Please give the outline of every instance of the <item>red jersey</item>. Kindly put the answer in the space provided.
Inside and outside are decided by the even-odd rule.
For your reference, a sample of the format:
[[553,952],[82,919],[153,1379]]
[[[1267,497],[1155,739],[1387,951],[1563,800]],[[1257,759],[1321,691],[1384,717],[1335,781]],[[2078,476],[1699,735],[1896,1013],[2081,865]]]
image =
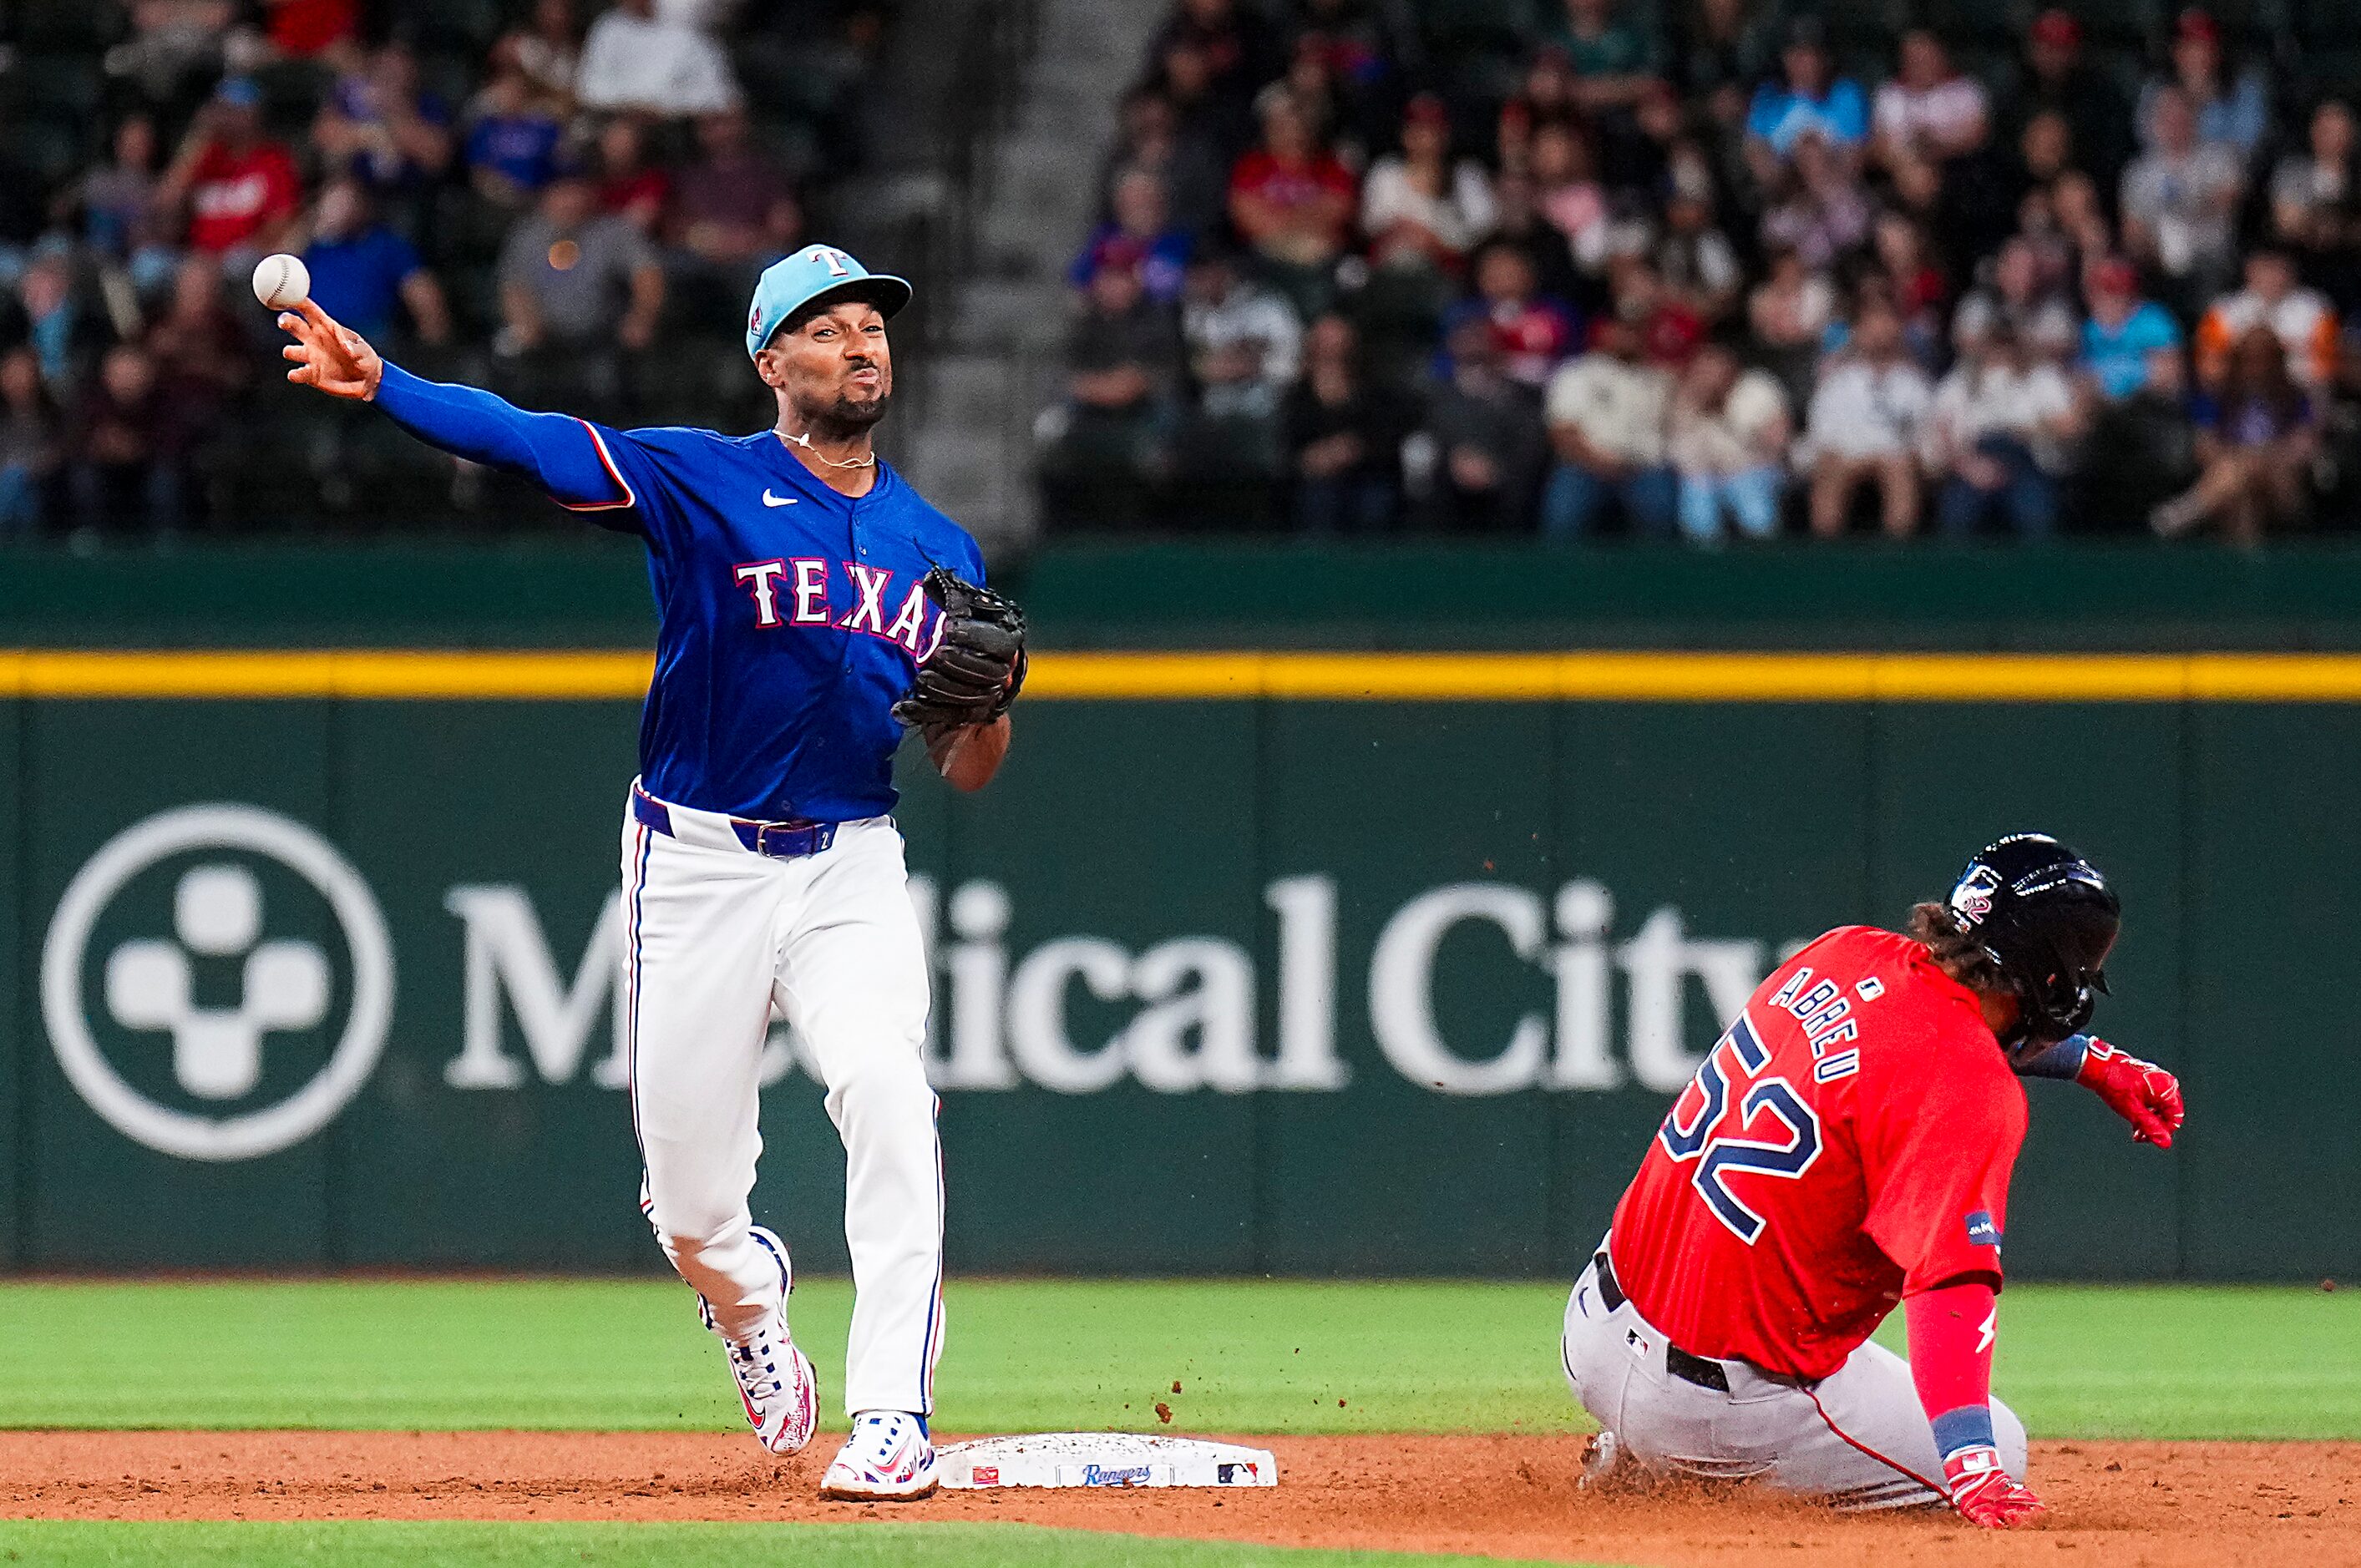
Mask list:
[[1834,1373],[1905,1295],[1969,1273],[1998,1278],[2008,1179],[2026,1128],[2026,1097],[1969,990],[1944,975],[1917,941],[1872,927],[1845,927],[1819,938],[1766,979],[1675,1102],[1614,1217],[1610,1252],[1618,1282],[1642,1315],[1683,1351],[1813,1380]]
[[189,245],[208,254],[228,250],[291,214],[300,203],[301,185],[295,166],[287,150],[274,143],[261,141],[240,154],[215,141],[198,158],[190,186]]
[[1334,242],[1342,245],[1353,218],[1354,178],[1342,163],[1327,153],[1317,153],[1301,165],[1284,165],[1268,153],[1258,149],[1247,152],[1235,166],[1230,185],[1233,197],[1250,197],[1281,209],[1305,208],[1327,199],[1336,204],[1330,224]]

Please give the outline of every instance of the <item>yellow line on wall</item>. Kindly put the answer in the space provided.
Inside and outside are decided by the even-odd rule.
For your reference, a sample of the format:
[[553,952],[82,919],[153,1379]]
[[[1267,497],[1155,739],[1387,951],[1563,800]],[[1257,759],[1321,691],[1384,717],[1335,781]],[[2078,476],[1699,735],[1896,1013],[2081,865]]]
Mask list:
[[[1031,700],[1630,701],[2157,702],[2160,701],[2361,703],[2361,654],[1984,654],[1981,653],[1583,652],[1049,652],[1034,660],[1027,694]],[[646,691],[653,658],[637,650],[529,651],[280,650],[266,651],[63,651],[0,649],[0,695],[60,699],[638,700]]]

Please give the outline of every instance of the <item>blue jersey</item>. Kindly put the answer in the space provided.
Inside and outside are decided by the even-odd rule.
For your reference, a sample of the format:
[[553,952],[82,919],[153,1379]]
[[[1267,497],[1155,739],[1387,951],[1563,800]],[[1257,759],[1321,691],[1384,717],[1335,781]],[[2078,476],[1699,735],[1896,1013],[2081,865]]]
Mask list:
[[869,494],[851,499],[820,483],[772,431],[738,438],[683,427],[619,432],[589,426],[628,499],[595,513],[645,538],[658,616],[657,661],[640,734],[642,782],[653,795],[686,806],[750,818],[847,820],[885,814],[896,801],[890,765],[904,731],[889,712],[939,636],[941,614],[920,587],[928,567],[940,564],[980,584],[984,571],[975,542],[882,462]]
[[481,391],[423,382],[389,366],[377,401],[396,421],[437,445],[533,477],[559,501],[645,539],[659,618],[655,670],[641,728],[642,782],[660,800],[748,818],[843,821],[885,814],[895,804],[891,764],[904,730],[889,711],[940,638],[942,616],[920,588],[925,572],[940,564],[980,584],[984,571],[975,541],[881,462],[869,494],[850,499],[823,485],[772,431],[738,438],[684,427],[620,432],[563,416],[522,412]]

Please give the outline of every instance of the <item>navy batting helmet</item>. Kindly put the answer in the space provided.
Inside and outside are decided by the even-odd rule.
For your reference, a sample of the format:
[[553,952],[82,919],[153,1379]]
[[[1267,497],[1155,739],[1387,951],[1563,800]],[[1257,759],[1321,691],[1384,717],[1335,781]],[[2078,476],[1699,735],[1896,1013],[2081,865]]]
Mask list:
[[2097,995],[2108,992],[2103,966],[2119,933],[2120,902],[2099,871],[2070,848],[2047,834],[2006,836],[1982,850],[1966,865],[1947,903],[1958,927],[1993,960],[2018,996],[2026,1039],[2058,1041],[2081,1031],[2090,1021]]

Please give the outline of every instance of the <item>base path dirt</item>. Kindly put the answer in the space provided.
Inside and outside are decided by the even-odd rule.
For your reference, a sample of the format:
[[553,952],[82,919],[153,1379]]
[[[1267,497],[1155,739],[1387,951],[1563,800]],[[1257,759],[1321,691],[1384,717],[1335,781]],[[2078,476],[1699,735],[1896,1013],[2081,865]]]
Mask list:
[[893,1508],[820,1504],[814,1494],[830,1440],[793,1462],[766,1459],[743,1437],[697,1433],[0,1431],[0,1517],[126,1519],[989,1519],[1174,1537],[1660,1565],[1792,1565],[1795,1568],[2138,1564],[2145,1568],[2361,1564],[2361,1443],[2037,1443],[2032,1478],[2053,1509],[2040,1526],[1996,1536],[1934,1513],[1850,1519],[1764,1497],[1602,1497],[1576,1490],[1582,1440],[1564,1437],[1412,1436],[1244,1439],[1277,1452],[1282,1481],[1275,1490],[952,1493]]

